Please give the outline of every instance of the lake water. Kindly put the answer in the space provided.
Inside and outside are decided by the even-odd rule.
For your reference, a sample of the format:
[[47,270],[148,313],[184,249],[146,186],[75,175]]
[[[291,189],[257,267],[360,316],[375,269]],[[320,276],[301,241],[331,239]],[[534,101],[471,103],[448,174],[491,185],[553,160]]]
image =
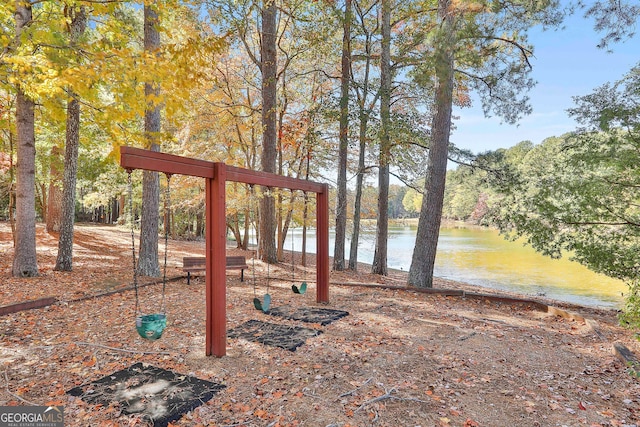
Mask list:
[[[516,292],[529,295],[543,294],[547,297],[578,304],[599,307],[619,307],[623,299],[622,295],[627,289],[624,283],[590,271],[581,265],[565,258],[556,260],[544,256],[519,242],[506,241],[496,230],[472,227],[441,228],[434,276],[485,287]],[[409,271],[416,233],[416,227],[390,227],[388,246],[388,267]],[[371,230],[363,231],[359,246],[358,261],[370,264],[373,260],[375,233]],[[315,239],[314,230],[308,230],[307,248],[311,252],[315,252]],[[301,251],[301,230],[293,230],[294,250]],[[330,252],[335,245],[331,234]],[[291,244],[289,239],[285,247],[290,250]],[[348,256],[350,242],[347,242],[346,251]]]

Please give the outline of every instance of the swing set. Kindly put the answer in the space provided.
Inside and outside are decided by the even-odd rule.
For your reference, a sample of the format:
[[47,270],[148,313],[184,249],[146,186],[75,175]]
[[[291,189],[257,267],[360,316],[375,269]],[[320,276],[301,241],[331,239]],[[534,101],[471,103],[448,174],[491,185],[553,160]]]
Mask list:
[[[130,147],[122,146],[120,150],[120,166],[129,172],[138,169],[165,173],[167,176],[176,174],[200,177],[206,179],[206,319],[206,330],[205,351],[207,356],[221,357],[226,355],[226,340],[227,336],[226,319],[226,183],[228,181],[316,193],[317,202],[316,227],[317,232],[316,255],[316,302],[321,303],[329,303],[329,189],[327,184],[293,178],[265,172],[251,170],[230,166],[220,162],[212,162]],[[151,324],[148,329],[155,330],[155,319],[149,319]],[[166,317],[158,322],[166,322]]]

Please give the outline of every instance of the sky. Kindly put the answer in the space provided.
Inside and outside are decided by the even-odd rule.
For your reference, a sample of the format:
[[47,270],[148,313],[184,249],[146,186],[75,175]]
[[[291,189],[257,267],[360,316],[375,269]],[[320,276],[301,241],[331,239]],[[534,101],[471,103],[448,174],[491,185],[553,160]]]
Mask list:
[[596,47],[602,36],[593,29],[593,21],[578,15],[566,20],[563,29],[544,31],[537,29],[531,30],[529,38],[534,47],[534,57],[531,61],[533,67],[532,76],[539,83],[529,92],[533,113],[521,119],[517,125],[502,124],[499,117],[485,118],[479,101],[474,102],[473,108],[457,109],[453,113],[460,117],[455,122],[456,129],[452,132],[451,141],[460,148],[468,149],[475,153],[511,147],[524,140],[531,140],[535,145],[552,136],[559,136],[576,128],[576,123],[568,115],[566,110],[574,105],[572,97],[590,94],[596,88],[606,83],[619,80],[635,65],[640,63],[640,39],[638,35],[622,43],[610,45],[611,52]]

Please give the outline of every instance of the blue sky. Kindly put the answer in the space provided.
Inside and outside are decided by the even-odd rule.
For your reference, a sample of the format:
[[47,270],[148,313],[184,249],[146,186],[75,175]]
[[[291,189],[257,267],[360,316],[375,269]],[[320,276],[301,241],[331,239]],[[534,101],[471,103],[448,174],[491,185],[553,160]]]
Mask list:
[[565,23],[564,29],[545,31],[535,29],[530,34],[530,40],[534,46],[533,77],[538,82],[535,88],[529,92],[534,113],[521,119],[518,125],[501,124],[499,117],[485,118],[479,102],[474,102],[473,108],[457,109],[453,113],[460,117],[455,123],[456,129],[452,132],[451,141],[459,147],[469,149],[474,153],[510,147],[525,139],[537,144],[549,136],[557,136],[575,129],[576,123],[567,115],[566,110],[574,105],[571,97],[590,94],[597,86],[618,80],[640,61],[640,37],[637,36],[625,42],[610,46],[612,53],[596,47],[601,37],[593,28],[593,22],[579,15],[570,17]]

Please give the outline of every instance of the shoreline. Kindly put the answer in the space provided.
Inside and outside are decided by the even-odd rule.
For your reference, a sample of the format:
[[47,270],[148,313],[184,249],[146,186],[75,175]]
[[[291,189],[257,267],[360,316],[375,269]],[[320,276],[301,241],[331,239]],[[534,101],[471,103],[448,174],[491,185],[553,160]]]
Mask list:
[[[570,302],[539,295],[533,295],[520,292],[516,292],[477,285],[466,282],[448,279],[436,276],[434,278],[432,288],[420,288],[407,286],[408,271],[389,268],[387,277],[370,273],[372,265],[364,262],[358,262],[358,271],[345,270],[341,272],[333,270],[329,271],[331,275],[330,284],[337,286],[365,286],[370,283],[374,287],[384,287],[381,282],[393,282],[387,288],[393,290],[400,290],[409,292],[430,293],[444,293],[451,292],[451,296],[474,295],[493,295],[497,298],[504,298],[536,303],[551,307],[574,311],[601,312],[617,313],[621,311],[619,307],[595,306]],[[284,250],[285,259],[279,263],[282,269],[287,270],[291,268],[290,250]],[[306,268],[315,267],[315,253],[307,253],[308,264]],[[295,251],[296,268],[300,267],[299,263],[302,252]],[[355,284],[352,279],[347,278],[355,276],[360,278]],[[343,282],[336,279],[342,276],[346,276]],[[333,257],[330,256],[330,266],[333,262]],[[316,278],[311,278],[307,281],[314,282]]]
[[[539,301],[545,304],[562,307],[571,307],[618,312],[622,307],[581,304],[541,295],[534,295],[523,292],[504,290],[435,276],[433,289],[444,290],[459,290],[469,293],[493,294],[515,298]],[[408,271],[390,268],[388,276],[371,275],[371,264],[358,261],[358,273],[347,270],[343,272],[330,271],[330,281],[335,282],[354,281],[364,283],[390,282],[395,286],[406,287]],[[43,224],[38,224],[39,244],[37,251],[41,274],[38,278],[24,279],[28,281],[51,280],[64,273],[52,271],[57,245],[56,236],[46,233]],[[173,268],[172,276],[177,277],[181,272],[181,256],[199,256],[203,251],[204,241],[169,240],[170,254],[169,267]],[[126,263],[130,255],[130,232],[117,225],[80,224],[76,227],[80,235],[97,233],[94,238],[97,243],[103,233],[102,228],[122,234],[117,240],[122,246],[122,254]],[[0,253],[5,260],[13,253],[10,236],[10,229],[7,222],[0,222],[0,235],[5,241],[0,244]],[[308,268],[301,267],[301,252],[295,250],[296,277],[305,270],[307,275],[311,275],[311,271],[315,269],[315,253],[307,253]],[[76,289],[75,292],[69,290],[68,295],[55,295],[57,300],[73,300],[79,295],[83,296],[95,293],[88,289]],[[0,306],[27,301],[26,299],[18,300],[12,292],[0,292]],[[255,250],[250,248],[247,252],[235,248],[235,241],[228,241],[228,255],[245,255],[249,260]],[[284,248],[285,260],[272,270],[279,270],[286,274],[291,271],[290,250]],[[88,261],[83,259],[82,253],[85,249],[81,240],[73,250],[76,255],[75,268],[79,268]],[[45,288],[37,287],[27,300],[52,297]],[[130,280],[125,276],[117,286],[110,286],[99,285],[98,288],[106,287],[108,291],[118,288],[125,288]],[[7,263],[0,273],[10,278],[10,262]],[[109,283],[119,280],[111,278],[104,280]],[[50,262],[43,258],[54,257]],[[333,257],[329,257],[332,266]]]

